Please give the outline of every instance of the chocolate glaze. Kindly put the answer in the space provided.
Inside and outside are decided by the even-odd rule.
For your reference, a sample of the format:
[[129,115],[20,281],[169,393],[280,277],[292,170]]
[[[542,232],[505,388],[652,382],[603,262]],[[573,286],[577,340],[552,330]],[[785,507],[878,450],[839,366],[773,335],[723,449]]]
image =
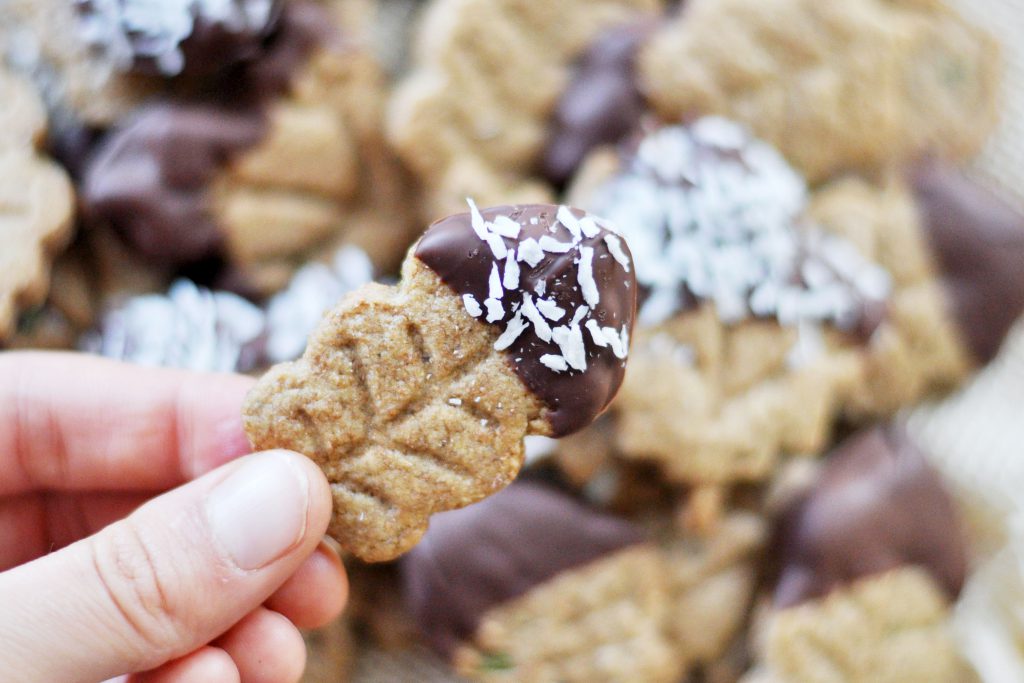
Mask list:
[[[546,354],[560,354],[560,346],[540,338],[531,325],[505,351],[509,364],[527,386],[548,408],[546,416],[554,436],[561,436],[583,428],[606,408],[616,394],[624,376],[626,359],[617,357],[609,347],[598,347],[587,330],[583,330],[587,370],[554,371],[539,361]],[[488,297],[489,279],[495,259],[491,249],[473,230],[470,212],[447,217],[432,224],[415,248],[415,256],[437,273],[459,296],[469,294],[482,305]],[[539,283],[543,283],[546,298],[552,299],[567,312],[559,322],[551,321],[551,327],[567,324],[585,301],[577,279],[579,247],[564,253],[546,253],[534,269],[522,262],[519,288],[504,292],[504,315],[493,323],[504,329],[528,293],[535,298]],[[625,328],[631,334],[635,313],[637,288],[632,266],[627,272],[611,253],[603,236],[614,234],[602,227],[596,237],[584,238],[578,246],[594,248],[593,275],[601,299],[591,313],[601,327]],[[505,215],[522,225],[518,241],[548,236],[564,241],[570,240],[567,228],[559,227],[555,233],[549,229],[558,223],[556,216],[559,207],[548,205],[495,206],[480,213],[488,222]],[[516,248],[518,240],[503,238],[507,248]],[[585,212],[572,208],[575,218],[585,217]],[[628,247],[622,239],[622,248],[629,257]]]
[[[204,79],[217,75],[238,64],[256,60],[264,53],[266,38],[274,32],[285,0],[271,0],[266,22],[258,25],[232,25],[220,17],[207,16],[201,4],[191,7],[188,11],[194,22],[191,30],[177,46],[183,59],[180,71],[169,73],[154,55],[154,51],[162,47],[150,38],[135,31],[129,26],[121,26],[118,32],[131,51],[131,63],[127,65],[127,70],[136,73],[167,78]],[[94,0],[76,0],[78,12],[86,19],[102,15],[107,9],[98,9]],[[244,17],[246,5],[256,4],[249,0],[232,0],[231,4]],[[169,15],[171,21],[177,21],[180,17]],[[111,50],[110,44],[97,46]]]
[[780,609],[818,598],[855,580],[907,565],[917,565],[927,570],[952,599],[958,596],[966,574],[966,547],[955,505],[943,483],[901,426],[889,425],[864,431],[846,441],[832,454],[815,486],[806,494],[794,502],[781,518],[776,546],[780,571],[773,599]]
[[540,484],[520,482],[473,506],[436,515],[422,541],[399,561],[405,603],[431,646],[444,656],[450,656],[458,644],[471,638],[485,612],[521,595],[566,570],[581,567],[611,553],[646,540],[642,532],[631,523],[585,507],[568,496]]
[[981,363],[988,362],[996,355],[1007,333],[1024,310],[1024,216],[966,177],[957,169],[932,162],[919,166],[912,175],[915,191],[924,220],[924,226],[930,241],[964,338],[975,357]]
[[231,158],[256,144],[264,136],[265,123],[258,111],[243,110],[234,111],[213,105],[164,103],[146,107],[139,111],[128,124],[109,137],[98,149],[88,165],[80,191],[84,217],[87,223],[108,223],[116,229],[143,255],[160,261],[189,262],[208,256],[220,247],[221,237],[210,208],[207,189],[216,175]]
[[557,187],[564,186],[573,176],[588,153],[597,147],[618,142],[637,127],[645,111],[645,102],[636,84],[634,62],[639,47],[658,25],[657,19],[649,18],[644,20],[613,27],[600,34],[580,57],[571,80],[561,96],[553,113],[541,168],[542,175]]
[[230,161],[261,142],[266,132],[266,104],[287,90],[292,77],[315,47],[333,39],[333,25],[323,8],[310,2],[293,2],[283,12],[277,32],[266,41],[261,59],[241,70],[209,96],[194,101],[162,102],[144,106],[128,121],[107,135],[95,148],[84,168],[79,197],[85,222],[113,225],[140,253],[159,262],[174,264],[189,263],[217,255],[223,240],[209,203],[208,188],[215,177]]

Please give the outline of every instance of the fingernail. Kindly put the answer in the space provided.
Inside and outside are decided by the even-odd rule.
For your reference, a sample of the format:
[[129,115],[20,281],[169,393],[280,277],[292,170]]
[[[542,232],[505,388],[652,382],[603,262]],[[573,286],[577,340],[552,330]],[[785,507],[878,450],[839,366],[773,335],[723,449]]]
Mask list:
[[304,532],[308,507],[309,483],[303,471],[291,461],[292,456],[279,450],[249,456],[241,461],[237,470],[213,489],[207,500],[207,515],[215,540],[239,569],[250,570],[262,568],[283,555],[298,544]]

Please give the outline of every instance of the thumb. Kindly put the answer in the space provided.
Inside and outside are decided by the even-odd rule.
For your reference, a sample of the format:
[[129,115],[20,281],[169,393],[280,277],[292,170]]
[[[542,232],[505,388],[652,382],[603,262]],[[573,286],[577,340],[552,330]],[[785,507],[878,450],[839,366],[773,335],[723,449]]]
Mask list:
[[97,681],[125,673],[151,669],[194,650],[219,636],[269,597],[316,548],[328,524],[331,506],[330,489],[321,471],[307,458],[285,451],[272,451],[244,457],[143,505],[130,516],[71,546],[0,575],[0,639],[5,654],[0,660],[0,680]]

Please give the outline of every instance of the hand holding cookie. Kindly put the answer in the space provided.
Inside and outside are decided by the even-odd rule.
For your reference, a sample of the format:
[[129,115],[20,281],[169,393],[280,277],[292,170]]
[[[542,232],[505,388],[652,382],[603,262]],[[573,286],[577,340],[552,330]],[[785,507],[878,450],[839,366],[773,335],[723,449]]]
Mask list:
[[546,205],[505,206],[479,211],[473,204],[471,212],[448,217],[432,225],[406,258],[399,286],[369,285],[351,295],[323,320],[300,361],[273,367],[249,395],[245,408],[245,427],[256,449],[287,448],[306,454],[323,468],[332,484],[336,509],[330,532],[346,549],[371,562],[391,559],[412,547],[425,532],[430,514],[468,505],[508,485],[523,464],[523,437],[528,434],[560,436],[582,428],[607,407],[622,382],[636,302],[634,271],[625,241],[601,221],[578,210]]
[[133,680],[194,681],[255,680],[298,681],[306,656],[298,628],[320,627],[338,615],[346,598],[346,581],[336,552],[320,542],[330,516],[330,494],[321,472],[300,455],[280,451],[241,457],[249,452],[238,409],[251,380],[243,377],[146,368],[70,354],[10,353],[0,355],[0,589],[1,681],[98,681],[125,674],[142,674]]

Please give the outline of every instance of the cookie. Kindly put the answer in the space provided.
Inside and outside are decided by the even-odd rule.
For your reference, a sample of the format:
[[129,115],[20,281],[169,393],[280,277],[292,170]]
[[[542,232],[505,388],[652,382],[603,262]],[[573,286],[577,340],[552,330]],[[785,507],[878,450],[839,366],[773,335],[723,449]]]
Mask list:
[[104,313],[98,329],[85,335],[80,342],[81,350],[141,365],[180,368],[208,372],[246,372],[262,364],[267,325],[263,311],[244,299],[228,292],[214,292],[181,278],[173,284],[166,294],[150,294],[133,297]]
[[905,682],[958,682],[970,680],[968,671],[954,644],[949,624],[950,606],[947,598],[927,573],[911,566],[860,580],[821,599],[778,612],[768,617],[758,649],[759,663],[752,673],[742,679],[743,683],[796,683],[824,681],[841,681],[849,683]]
[[0,342],[13,333],[19,311],[43,302],[49,285],[50,260],[69,240],[74,212],[74,193],[66,173],[39,151],[46,129],[45,111],[31,84],[0,68],[0,99],[4,104],[0,120],[0,241],[4,246],[0,253]]
[[506,206],[479,211],[473,210],[435,222],[406,257],[399,286],[370,285],[349,296],[323,320],[299,362],[272,367],[250,394],[244,409],[246,430],[256,449],[283,447],[304,453],[323,467],[334,490],[335,514],[329,531],[343,546],[364,560],[388,560],[411,548],[426,529],[430,514],[472,503],[509,484],[523,462],[523,438],[527,433],[560,436],[583,427],[607,407],[622,381],[635,307],[636,285],[628,249],[619,236],[583,211],[546,205]]
[[[782,454],[822,452],[839,417],[859,421],[883,416],[958,385],[978,366],[989,360],[1022,309],[1019,261],[1020,218],[947,167],[921,168],[909,180],[896,175],[877,184],[853,176],[836,180],[813,192],[777,152],[729,120],[706,116],[686,126],[655,127],[641,137],[611,166],[603,154],[594,159],[605,168],[600,179],[584,165],[585,188],[572,191],[582,204],[619,225],[632,247],[642,292],[631,370],[615,408],[618,444],[624,456],[659,463],[670,480],[694,486],[764,480]],[[946,179],[930,192],[923,186],[926,177]],[[987,302],[1004,302],[998,311]],[[990,334],[986,343],[972,338]]]
[[864,431],[848,439],[831,454],[811,488],[783,509],[772,546],[774,572],[772,605],[758,647],[762,667],[780,681],[829,680],[858,681],[895,680],[962,680],[963,668],[948,631],[950,605],[962,588],[967,570],[966,543],[962,524],[952,497],[915,442],[900,425],[892,424]]
[[[228,264],[228,277],[254,295],[266,295],[283,287],[299,264],[346,241],[364,247],[381,267],[395,267],[412,237],[401,199],[406,189],[405,178],[381,140],[380,121],[384,90],[383,74],[370,53],[340,27],[328,9],[307,0],[286,4],[263,51],[208,95],[150,100],[121,117],[90,154],[82,173],[82,207],[87,227],[110,226],[150,260],[175,265],[221,256]],[[154,173],[138,174],[137,167],[154,168]]]
[[870,170],[913,160],[924,151],[960,161],[977,153],[995,123],[1000,64],[998,46],[987,33],[967,23],[941,2],[908,3],[868,0],[821,5],[813,0],[729,1],[694,0],[643,47],[636,61],[640,86],[651,108],[668,122],[706,113],[729,116],[750,126],[758,136],[773,144],[813,183],[852,169]]
[[935,583],[953,600],[963,585],[967,567],[965,538],[956,507],[943,482],[901,425],[891,424],[859,432],[834,450],[810,490],[792,503],[781,515],[777,537],[773,547],[780,568],[774,592],[774,604],[781,609],[821,597],[860,578],[910,565],[924,567]]
[[432,217],[452,212],[469,195],[484,204],[505,201],[548,201],[553,190],[535,174],[546,141],[549,119],[571,75],[574,60],[604,28],[632,21],[641,14],[658,12],[659,0],[616,0],[547,2],[540,0],[436,0],[429,4],[419,26],[416,55],[410,73],[399,85],[389,105],[388,136],[408,166],[425,187],[425,213]]
[[676,681],[681,673],[680,661],[664,637],[661,624],[667,608],[664,569],[658,552],[638,526],[582,506],[566,495],[539,484],[519,482],[477,506],[438,515],[422,543],[401,560],[405,600],[425,636],[441,654],[452,659],[459,673],[473,680],[559,681]]
[[677,534],[663,545],[661,552],[667,575],[668,606],[665,630],[674,650],[682,656],[688,668],[712,664],[724,656],[739,636],[745,623],[758,579],[758,562],[768,537],[767,525],[757,516],[749,512],[735,511],[723,516],[712,533],[700,536],[690,533]]

